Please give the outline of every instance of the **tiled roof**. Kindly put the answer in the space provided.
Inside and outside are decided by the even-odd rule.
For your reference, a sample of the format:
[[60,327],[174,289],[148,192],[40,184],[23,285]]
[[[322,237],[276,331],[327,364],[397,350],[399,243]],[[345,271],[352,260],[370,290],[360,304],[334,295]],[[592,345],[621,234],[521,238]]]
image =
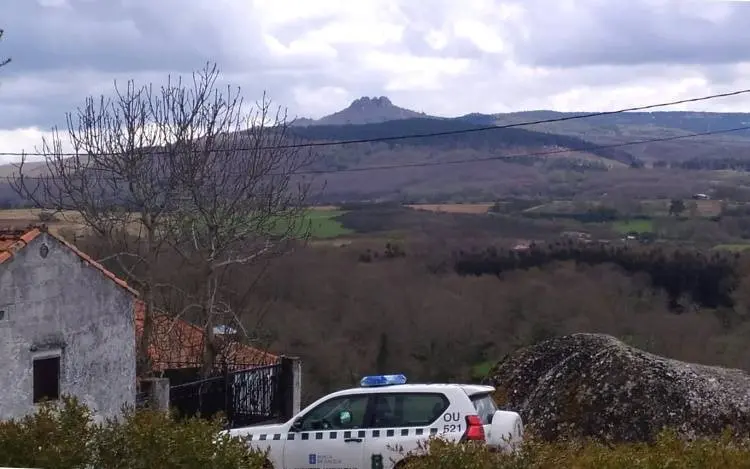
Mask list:
[[[203,349],[203,331],[198,327],[188,322],[164,315],[154,317],[153,345],[148,349],[154,371],[162,371],[169,368],[184,368],[201,366]],[[138,292],[98,262],[61,237],[50,232],[43,226],[30,226],[23,229],[0,229],[0,264],[10,259],[43,232],[52,237],[72,251],[86,263],[99,271],[119,286],[138,297]],[[261,350],[232,340],[224,347],[227,357],[218,357],[228,363],[244,367],[273,364],[279,361],[279,357]],[[135,304],[135,323],[137,340],[143,332],[144,302],[136,297]]]
[[[153,322],[153,339],[149,351],[152,369],[157,372],[172,369],[200,367],[202,362],[204,331],[194,324],[165,315],[155,315]],[[279,357],[259,349],[234,341],[229,341],[222,346],[224,354],[217,357],[217,363],[226,362],[230,370],[278,363]],[[140,300],[136,300],[136,333],[138,338],[142,337],[145,304]]]
[[12,258],[15,253],[24,247],[41,233],[41,230],[37,228],[33,228],[29,229],[6,229],[0,230],[0,263]]

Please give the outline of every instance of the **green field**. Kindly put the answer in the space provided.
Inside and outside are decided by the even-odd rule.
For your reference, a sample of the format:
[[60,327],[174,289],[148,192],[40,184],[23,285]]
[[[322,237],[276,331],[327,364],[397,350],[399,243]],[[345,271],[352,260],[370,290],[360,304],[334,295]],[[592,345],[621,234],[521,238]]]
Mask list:
[[652,220],[644,219],[635,219],[631,220],[627,220],[619,221],[613,223],[613,228],[619,233],[624,234],[633,232],[638,233],[645,233],[654,231],[654,226]]
[[[324,208],[308,210],[303,219],[294,223],[299,225],[301,230],[306,230],[309,225],[311,238],[318,239],[326,239],[353,234],[354,231],[346,228],[334,218],[347,212],[326,207]],[[18,209],[14,210],[0,210],[0,224],[24,226],[30,224],[39,223],[38,210],[26,209]],[[83,232],[84,226],[77,213],[68,212],[63,215],[58,215],[55,221],[51,222],[51,230],[57,232],[61,229],[68,229],[78,233]],[[280,234],[286,232],[286,221],[281,216],[272,231]]]
[[720,244],[713,247],[713,249],[720,250],[725,250],[735,252],[741,252],[750,249],[750,244]]
[[[309,229],[310,239],[330,239],[342,236],[354,234],[354,231],[344,227],[344,226],[334,218],[347,212],[339,210],[318,210],[314,209],[308,211],[302,215],[302,219],[295,220],[295,237],[304,236],[305,231]],[[273,231],[279,234],[286,233],[288,229],[287,220],[282,218],[276,222]]]
[[354,231],[346,228],[338,221],[333,218],[346,213],[340,210],[312,210],[307,213],[305,223],[310,222],[310,238],[321,239],[333,238],[353,234]]
[[522,211],[526,213],[547,213],[551,214],[564,213],[578,213],[600,205],[596,202],[585,202],[577,204],[571,201],[563,200],[559,200],[531,207]]

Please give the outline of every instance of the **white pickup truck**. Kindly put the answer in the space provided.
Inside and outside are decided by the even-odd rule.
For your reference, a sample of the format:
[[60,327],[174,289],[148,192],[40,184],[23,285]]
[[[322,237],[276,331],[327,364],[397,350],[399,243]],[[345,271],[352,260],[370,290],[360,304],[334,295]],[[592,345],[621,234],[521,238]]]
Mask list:
[[500,450],[511,450],[521,443],[523,436],[523,424],[518,413],[498,410],[492,398],[495,388],[488,386],[456,384],[407,384],[404,375],[376,375],[363,378],[360,387],[339,391],[328,395],[311,404],[285,424],[246,427],[229,430],[229,435],[245,438],[250,446],[268,452],[268,464],[275,469],[384,469],[398,468],[407,458],[419,452],[429,438],[435,435],[450,441],[480,441]]

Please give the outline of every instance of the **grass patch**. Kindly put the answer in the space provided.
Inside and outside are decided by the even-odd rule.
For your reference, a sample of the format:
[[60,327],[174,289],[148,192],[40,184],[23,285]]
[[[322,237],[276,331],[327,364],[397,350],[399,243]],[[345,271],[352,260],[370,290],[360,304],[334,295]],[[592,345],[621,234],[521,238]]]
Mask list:
[[493,203],[458,204],[452,204],[449,203],[445,204],[417,204],[405,205],[408,207],[417,210],[423,210],[441,213],[454,213],[477,214],[486,214],[493,204]]
[[561,200],[534,206],[524,210],[525,213],[546,214],[576,213],[585,210],[596,207],[598,204],[595,202],[585,202],[577,204],[571,201]]
[[750,468],[750,440],[728,434],[713,438],[700,438],[690,442],[682,440],[670,432],[663,432],[654,443],[609,444],[588,440],[563,439],[549,444],[528,437],[516,454],[493,452],[483,445],[449,443],[436,439],[429,441],[429,455],[412,458],[404,465],[404,469],[565,469],[569,468],[584,469],[642,469],[681,468],[729,469]]
[[643,200],[637,203],[640,207],[643,214],[649,216],[655,217],[664,216],[669,216],[670,199],[650,199],[648,200]]
[[[332,206],[314,207],[307,211],[303,219],[296,223],[300,226],[300,230],[307,227],[307,223],[310,223],[311,238],[318,239],[328,239],[352,234],[356,232],[345,227],[335,218],[347,212]],[[41,211],[36,209],[13,209],[11,210],[0,210],[0,227],[24,227],[30,224],[41,224],[40,215]],[[77,212],[68,211],[56,215],[55,219],[47,222],[52,232],[59,233],[63,228],[79,234],[86,234],[86,228]],[[279,220],[273,233],[286,233],[286,225],[285,220]],[[138,221],[133,221],[133,232],[138,233]]]
[[339,237],[356,233],[352,230],[344,227],[342,223],[335,219],[346,212],[339,210],[311,210],[306,216],[306,222],[310,221],[311,237],[318,239],[325,239]]
[[713,247],[712,249],[717,250],[725,250],[733,252],[741,252],[750,249],[750,244],[720,244]]
[[[685,206],[685,211],[680,215],[684,216],[710,218],[720,215],[722,211],[722,200],[701,200],[683,199]],[[671,199],[653,199],[640,202],[643,214],[653,217],[657,217],[670,216],[669,210]]]
[[630,220],[626,220],[618,221],[613,223],[613,229],[621,234],[625,234],[634,232],[637,233],[645,233],[654,231],[654,225],[652,220],[646,219],[634,219]]
[[[344,227],[342,223],[335,219],[335,218],[347,212],[340,210],[317,210],[313,209],[305,212],[301,219],[295,220],[295,236],[301,236],[306,229],[310,228],[310,238],[315,239],[330,239],[352,234],[355,234],[354,230]],[[281,218],[274,223],[273,233],[283,234],[288,232],[288,220]]]

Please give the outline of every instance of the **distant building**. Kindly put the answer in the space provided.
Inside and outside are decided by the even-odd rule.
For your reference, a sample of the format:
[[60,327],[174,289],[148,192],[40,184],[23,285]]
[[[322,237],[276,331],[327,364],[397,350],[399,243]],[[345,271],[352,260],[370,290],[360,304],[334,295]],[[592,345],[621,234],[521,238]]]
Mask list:
[[565,231],[560,234],[560,236],[566,238],[570,238],[584,241],[589,240],[591,240],[591,236],[590,234],[585,232],[569,231]]
[[518,240],[510,249],[517,252],[531,250],[532,246],[536,244],[536,242],[528,240]]
[[108,417],[118,415],[123,405],[131,405],[135,402],[136,386],[134,309],[137,293],[124,282],[68,242],[42,228],[31,228],[23,230],[0,230],[0,358],[0,420],[23,416],[34,412],[37,404],[44,399],[56,400],[63,394],[75,396],[97,416]]

